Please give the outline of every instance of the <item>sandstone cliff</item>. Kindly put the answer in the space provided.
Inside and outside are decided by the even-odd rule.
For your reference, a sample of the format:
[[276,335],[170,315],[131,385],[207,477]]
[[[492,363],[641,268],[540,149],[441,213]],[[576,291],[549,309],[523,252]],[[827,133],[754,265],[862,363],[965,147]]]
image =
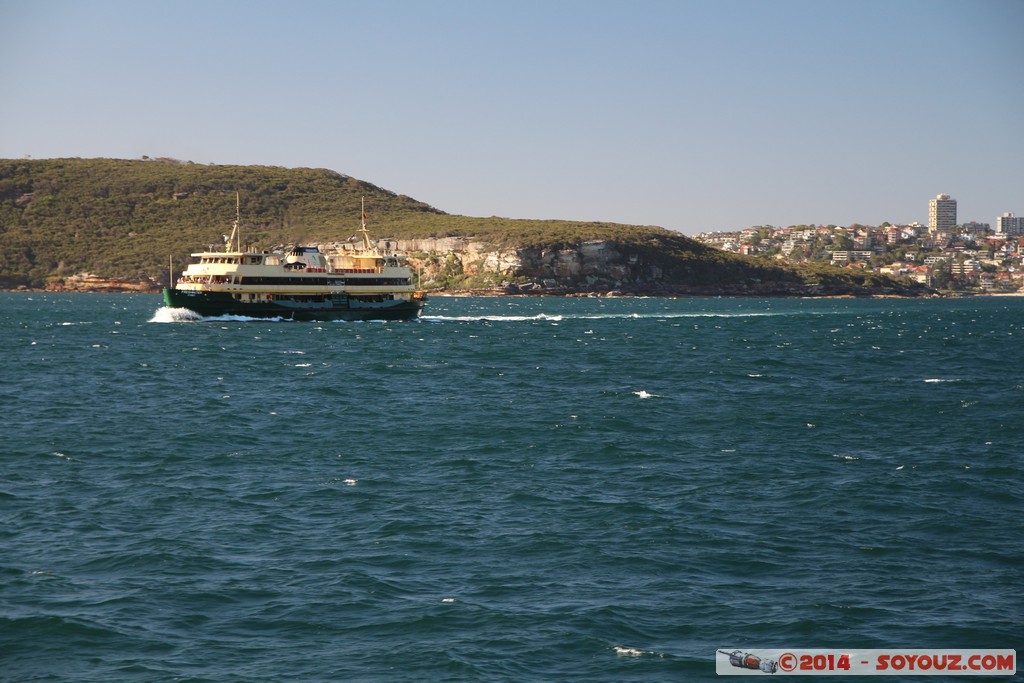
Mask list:
[[[869,278],[859,273],[828,272],[810,276],[770,264],[733,260],[719,262],[709,261],[706,254],[669,254],[657,240],[646,247],[609,240],[594,240],[561,247],[503,247],[472,238],[447,237],[426,239],[380,240],[380,246],[390,251],[405,255],[421,286],[428,289],[500,294],[582,294],[806,296],[839,295],[921,295],[924,289],[887,278]],[[323,249],[332,250],[338,244],[322,244]]]
[[162,285],[148,278],[136,280],[117,278],[109,278],[87,273],[81,273],[66,277],[54,277],[47,280],[45,290],[56,292],[76,292],[151,293],[158,292]]
[[460,276],[466,286],[499,286],[511,291],[563,290],[574,291],[605,291],[655,284],[663,275],[656,265],[643,263],[637,253],[627,253],[621,246],[609,241],[591,241],[567,248],[501,248],[467,238],[438,238],[440,239],[399,240],[391,243],[393,249],[408,256],[410,265],[418,272],[425,286],[444,286]]

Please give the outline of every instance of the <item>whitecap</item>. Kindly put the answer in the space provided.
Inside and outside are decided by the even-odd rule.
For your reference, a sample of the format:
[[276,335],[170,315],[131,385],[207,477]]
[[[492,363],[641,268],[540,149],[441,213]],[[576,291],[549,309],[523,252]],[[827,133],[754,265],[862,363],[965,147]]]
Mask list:
[[645,390],[640,390],[632,392],[632,393],[642,399],[652,398],[654,397],[658,397],[658,395],[650,393]]
[[185,308],[161,307],[155,311],[153,316],[148,322],[163,323],[168,323],[198,321],[204,319],[199,314],[189,309]]
[[226,315],[205,317],[190,309],[184,308],[160,307],[149,321],[158,323],[177,322],[209,321],[216,322],[292,322],[290,318],[278,317],[265,318],[237,315]]
[[614,646],[613,649],[618,656],[638,657],[645,656],[654,656],[663,657],[664,655],[654,651],[640,650],[642,649],[628,647]]
[[234,315],[224,315],[220,316],[206,318],[200,317],[202,320],[226,322],[248,322],[252,321],[257,322],[291,322],[291,319],[282,317],[260,318],[248,316]]

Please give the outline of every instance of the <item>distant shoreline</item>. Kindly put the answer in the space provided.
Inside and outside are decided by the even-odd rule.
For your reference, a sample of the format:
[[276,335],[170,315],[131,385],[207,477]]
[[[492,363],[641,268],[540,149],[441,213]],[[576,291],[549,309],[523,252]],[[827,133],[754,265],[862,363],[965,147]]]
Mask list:
[[[802,294],[774,294],[702,293],[684,294],[676,293],[654,294],[624,293],[526,293],[475,292],[460,290],[428,292],[428,296],[437,297],[481,297],[492,298],[507,297],[536,298],[708,298],[706,297],[783,299],[790,298],[838,299],[869,299],[954,298],[983,297],[1024,297],[1024,291],[1006,292],[945,292],[930,297],[910,296],[889,293],[869,294],[824,294],[820,295]],[[62,290],[54,290],[42,288],[30,288],[22,286],[17,288],[0,288],[0,293],[53,294],[136,294],[159,295],[163,289],[123,289],[105,288]]]

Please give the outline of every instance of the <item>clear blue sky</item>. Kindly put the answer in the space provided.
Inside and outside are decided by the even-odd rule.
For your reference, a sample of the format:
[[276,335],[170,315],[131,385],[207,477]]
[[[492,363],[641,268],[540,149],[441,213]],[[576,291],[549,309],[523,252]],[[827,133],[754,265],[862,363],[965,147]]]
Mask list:
[[992,222],[1004,211],[1024,212],[1024,0],[334,0],[242,1],[220,0],[0,0],[0,158],[168,156],[199,163],[326,167],[462,215],[598,220],[657,225],[691,234],[760,224],[926,222],[928,200],[943,191],[959,201],[959,219]]

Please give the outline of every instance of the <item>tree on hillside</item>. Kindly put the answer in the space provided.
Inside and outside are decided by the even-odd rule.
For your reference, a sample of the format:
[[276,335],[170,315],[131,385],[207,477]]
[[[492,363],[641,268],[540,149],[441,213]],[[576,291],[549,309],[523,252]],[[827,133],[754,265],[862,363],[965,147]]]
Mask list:
[[950,287],[952,279],[951,264],[944,260],[938,262],[932,267],[931,276],[932,286],[938,289],[945,289]]

